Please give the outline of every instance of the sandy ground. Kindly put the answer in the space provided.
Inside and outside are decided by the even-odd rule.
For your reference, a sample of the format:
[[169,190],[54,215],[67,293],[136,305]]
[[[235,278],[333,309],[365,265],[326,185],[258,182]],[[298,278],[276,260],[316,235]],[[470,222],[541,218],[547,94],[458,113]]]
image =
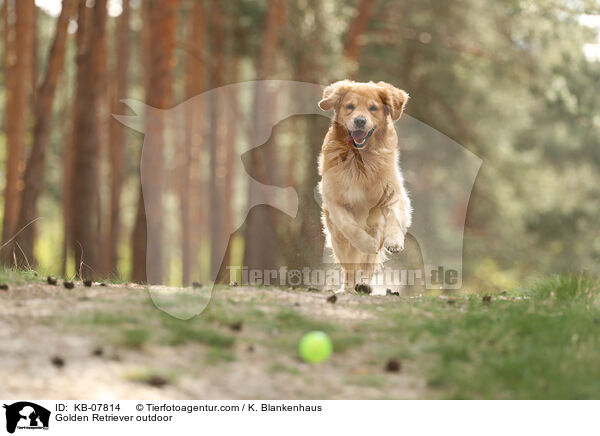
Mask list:
[[[424,382],[415,376],[409,362],[397,373],[386,373],[379,363],[373,365],[362,347],[334,355],[326,363],[316,366],[310,365],[291,355],[276,355],[277,363],[284,371],[273,370],[273,350],[263,345],[248,345],[253,333],[251,329],[243,329],[244,340],[237,340],[231,351],[235,359],[209,365],[203,362],[208,348],[200,343],[188,343],[176,346],[149,344],[139,348],[120,346],[86,331],[64,328],[61,318],[96,310],[123,309],[123,303],[134,312],[138,304],[148,305],[149,290],[135,285],[113,285],[85,288],[79,283],[74,290],[42,284],[11,285],[8,291],[0,291],[0,360],[0,398],[12,399],[338,399],[401,398],[421,398],[429,396]],[[239,287],[227,291],[227,300],[239,303],[263,298],[263,309],[289,307],[304,314],[344,326],[375,316],[373,311],[364,310],[365,303],[377,305],[386,297],[341,295],[336,305],[324,303],[328,294],[271,289],[265,290]],[[175,375],[167,384],[136,380],[127,374],[154,368]]]

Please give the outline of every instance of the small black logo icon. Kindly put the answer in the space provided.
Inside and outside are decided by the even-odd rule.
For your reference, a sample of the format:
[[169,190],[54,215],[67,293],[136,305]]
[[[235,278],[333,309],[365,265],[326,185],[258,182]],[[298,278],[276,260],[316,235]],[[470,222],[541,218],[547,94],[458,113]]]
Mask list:
[[3,406],[6,410],[6,428],[9,433],[14,433],[16,429],[48,429],[50,416],[51,412],[45,408],[30,402],[23,401]]

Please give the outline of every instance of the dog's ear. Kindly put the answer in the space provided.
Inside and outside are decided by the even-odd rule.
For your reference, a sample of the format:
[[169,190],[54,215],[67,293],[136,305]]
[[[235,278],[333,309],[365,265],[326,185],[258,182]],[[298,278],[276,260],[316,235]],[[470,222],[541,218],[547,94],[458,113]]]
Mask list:
[[405,105],[409,99],[409,95],[403,90],[397,88],[385,82],[378,82],[377,85],[380,89],[380,96],[386,108],[389,112],[393,121],[397,121],[401,116],[404,110]]
[[342,80],[332,84],[328,86],[324,89],[322,99],[318,102],[319,107],[323,110],[328,110],[333,108],[337,105],[341,98],[352,84],[353,82],[349,80]]

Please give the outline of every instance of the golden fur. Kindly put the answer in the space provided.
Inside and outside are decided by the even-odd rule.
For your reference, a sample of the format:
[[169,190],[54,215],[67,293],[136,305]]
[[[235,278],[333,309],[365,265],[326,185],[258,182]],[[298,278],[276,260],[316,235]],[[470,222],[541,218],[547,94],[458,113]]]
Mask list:
[[[319,161],[319,172],[322,179],[319,187],[323,201],[323,223],[328,242],[333,249],[336,259],[341,265],[344,276],[341,291],[353,288],[356,283],[370,283],[375,269],[384,260],[383,251],[397,252],[403,248],[406,231],[411,224],[411,207],[398,163],[397,136],[392,124],[400,118],[408,98],[407,93],[384,82],[360,83],[344,80],[332,84],[325,89],[319,105],[322,110],[334,109],[335,113],[329,130],[324,140]],[[355,130],[357,123],[362,123],[360,130]]]

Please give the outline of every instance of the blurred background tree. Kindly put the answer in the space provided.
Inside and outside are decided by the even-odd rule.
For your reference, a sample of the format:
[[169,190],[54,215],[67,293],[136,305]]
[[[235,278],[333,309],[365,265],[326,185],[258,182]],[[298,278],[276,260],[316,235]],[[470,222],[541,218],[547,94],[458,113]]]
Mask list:
[[[269,123],[260,107],[278,104],[278,96],[258,84],[253,95],[229,94],[226,103],[217,99],[190,120],[205,120],[175,140],[183,144],[171,160],[160,153],[149,158],[157,189],[168,212],[157,221],[147,220],[143,196],[139,168],[143,137],[112,118],[111,113],[129,113],[119,100],[132,97],[157,108],[169,108],[210,89],[255,79],[283,79],[325,84],[341,79],[387,81],[410,92],[409,114],[458,142],[484,160],[468,205],[464,252],[465,279],[469,285],[503,287],[535,274],[596,268],[600,252],[597,205],[600,194],[600,114],[596,95],[600,82],[600,2],[593,0],[427,1],[405,0],[178,0],[3,0],[2,5],[2,126],[0,145],[2,196],[2,260],[5,265],[36,269],[49,273],[147,282],[149,265],[154,280],[180,284],[207,280],[215,270],[227,281],[226,265],[240,264],[262,268],[283,264],[297,268],[321,263],[323,240],[314,188],[318,181],[316,160],[329,120],[318,115],[296,116],[279,123],[266,143],[237,158],[241,141],[251,141],[248,125],[228,122],[238,107],[254,107],[252,124]],[[259,182],[296,188],[301,203],[296,220],[266,205],[256,206],[225,248],[217,246],[228,239],[224,233],[255,193],[236,177],[242,167]],[[434,188],[450,171],[432,161],[428,167],[419,168],[411,192]],[[146,259],[146,232],[162,233],[152,259]],[[438,223],[438,214],[418,215],[414,216]],[[212,255],[226,248],[225,259]],[[146,129],[162,130],[155,122]]]

